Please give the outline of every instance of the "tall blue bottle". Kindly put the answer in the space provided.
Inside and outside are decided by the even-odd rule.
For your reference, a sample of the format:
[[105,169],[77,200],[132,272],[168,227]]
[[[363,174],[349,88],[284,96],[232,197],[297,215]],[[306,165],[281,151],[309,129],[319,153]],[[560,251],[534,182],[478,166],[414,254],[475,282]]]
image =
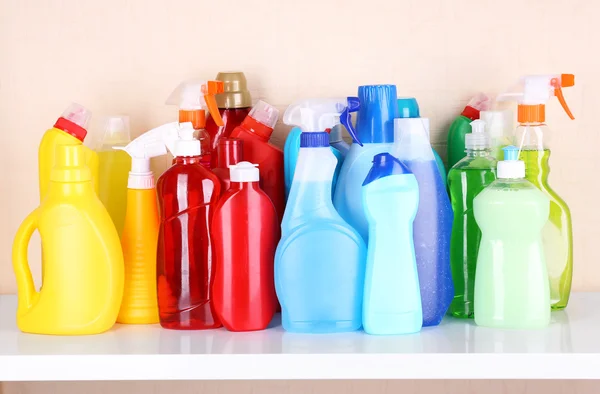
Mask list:
[[416,178],[404,164],[387,152],[374,156],[373,165],[363,184],[362,190],[363,202],[369,227],[369,236],[363,306],[363,326],[366,333],[377,335],[389,335],[415,333],[422,328],[423,318],[420,291],[413,240],[413,225],[419,202],[419,191]]
[[341,218],[333,206],[331,198],[332,179],[337,161],[329,146],[329,136],[325,131],[301,134],[301,147],[295,173],[282,224],[282,238],[278,245],[275,258],[275,282],[277,294],[282,308],[282,325],[285,330],[294,332],[321,333],[352,331],[360,329],[362,322],[362,308],[366,246],[359,234]]
[[429,140],[429,118],[405,118],[395,120],[396,139],[392,154],[403,162],[415,176],[419,186],[419,206],[414,222],[414,243],[421,293],[424,326],[432,326],[440,323],[448,308],[454,296],[454,290],[450,264],[450,240],[453,218],[453,213],[448,195],[435,161]]
[[394,128],[393,123],[397,113],[397,95],[395,85],[369,85],[358,87],[358,99],[360,107],[358,111],[356,126],[356,136],[352,135],[354,142],[351,146],[342,166],[334,195],[334,205],[342,217],[357,230],[364,240],[368,242],[368,224],[364,212],[361,195],[362,184],[370,169],[373,158],[377,153],[390,153],[394,140]]

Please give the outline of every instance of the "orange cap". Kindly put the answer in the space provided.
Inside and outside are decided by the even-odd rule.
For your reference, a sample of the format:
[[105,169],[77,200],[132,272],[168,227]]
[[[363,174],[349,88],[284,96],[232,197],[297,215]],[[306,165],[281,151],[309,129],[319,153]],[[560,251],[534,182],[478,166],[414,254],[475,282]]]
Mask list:
[[545,104],[530,105],[520,104],[518,107],[518,123],[541,123],[545,121]]
[[196,130],[200,129],[204,129],[206,124],[206,115],[204,109],[198,109],[196,110],[179,110],[179,123],[191,122],[194,129]]

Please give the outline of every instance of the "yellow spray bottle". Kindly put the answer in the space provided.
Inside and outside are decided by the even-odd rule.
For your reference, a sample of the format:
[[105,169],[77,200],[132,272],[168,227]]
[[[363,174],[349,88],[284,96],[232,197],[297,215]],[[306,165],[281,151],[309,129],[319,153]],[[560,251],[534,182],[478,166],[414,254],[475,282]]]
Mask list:
[[[80,145],[57,145],[55,155],[55,164],[51,171],[45,197],[39,207],[26,218],[15,235],[12,258],[17,284],[18,295],[17,326],[24,332],[41,334],[70,335],[98,334],[111,328],[116,320],[123,294],[123,257],[118,235],[107,211],[93,190],[91,171],[86,165],[86,150]],[[27,257],[28,244],[35,229],[39,232],[42,242],[42,256],[44,263],[43,286],[39,291],[35,289]]]
[[170,137],[174,142],[178,137],[179,123],[173,122],[153,129],[143,134],[124,147],[114,147],[128,153],[132,159],[131,170],[129,174],[127,190],[127,203],[124,226],[121,238],[125,267],[125,283],[123,299],[117,321],[126,324],[150,324],[159,322],[156,281],[156,261],[159,226],[159,219],[154,176],[150,168],[150,158],[167,154],[167,141]]

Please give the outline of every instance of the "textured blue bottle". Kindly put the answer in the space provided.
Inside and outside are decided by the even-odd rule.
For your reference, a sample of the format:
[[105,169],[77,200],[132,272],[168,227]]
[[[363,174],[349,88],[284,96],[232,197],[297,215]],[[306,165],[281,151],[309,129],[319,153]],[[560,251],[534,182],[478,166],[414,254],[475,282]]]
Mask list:
[[430,326],[439,324],[446,312],[454,296],[454,290],[450,264],[450,240],[453,218],[453,213],[448,195],[430,146],[428,133],[429,121],[426,117],[425,118],[399,119],[395,120],[396,132],[396,140],[393,153],[416,177],[419,187],[419,205],[413,228],[414,232],[414,242],[421,293],[424,326]]
[[369,226],[369,236],[363,306],[363,326],[366,333],[377,335],[389,335],[415,333],[422,328],[423,318],[420,291],[413,240],[413,225],[419,202],[419,191],[416,178],[401,162],[388,153],[375,155],[373,165],[364,182],[362,190],[365,212]]
[[282,238],[278,245],[275,258],[275,282],[277,294],[282,308],[282,325],[285,330],[294,332],[317,333],[352,331],[360,329],[362,322],[362,307],[366,253],[365,243],[356,231],[344,221],[333,207],[331,196],[332,179],[337,161],[329,146],[329,134],[322,132],[301,134],[301,148],[295,173],[282,224]]
[[360,106],[357,116],[356,128],[357,138],[351,146],[342,166],[334,194],[334,205],[344,220],[357,230],[364,240],[368,242],[368,224],[364,212],[362,201],[362,184],[370,169],[373,158],[376,154],[390,152],[392,148],[394,139],[393,122],[397,112],[397,94],[395,85],[370,85],[358,87],[358,99]]

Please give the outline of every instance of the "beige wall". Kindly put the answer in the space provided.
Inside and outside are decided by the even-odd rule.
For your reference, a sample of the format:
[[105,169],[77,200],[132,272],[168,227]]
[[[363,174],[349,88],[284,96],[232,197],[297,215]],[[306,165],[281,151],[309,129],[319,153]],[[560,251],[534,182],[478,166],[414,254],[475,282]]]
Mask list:
[[[180,79],[195,77],[212,78],[219,70],[244,69],[255,95],[283,109],[294,99],[311,96],[354,95],[358,84],[377,83],[396,83],[400,94],[417,96],[424,115],[431,117],[433,143],[443,154],[446,128],[469,97],[478,90],[499,93],[524,73],[576,73],[577,86],[564,92],[578,120],[570,123],[554,101],[549,106],[548,121],[555,131],[552,141],[553,186],[571,206],[575,233],[575,290],[600,290],[599,248],[595,247],[600,216],[595,185],[600,161],[596,160],[600,136],[595,119],[600,105],[600,58],[598,51],[600,2],[591,0],[270,0],[180,0],[176,1],[142,0],[0,0],[0,133],[3,150],[0,175],[0,294],[16,291],[9,258],[12,238],[21,220],[37,205],[37,146],[42,135],[72,99],[89,107],[96,115],[116,113],[130,114],[134,134],[174,119],[175,111],[162,103]],[[37,242],[31,244],[31,264],[37,276],[39,271]],[[274,140],[281,145],[288,128],[279,125]],[[240,386],[232,383],[228,386],[235,392]]]

